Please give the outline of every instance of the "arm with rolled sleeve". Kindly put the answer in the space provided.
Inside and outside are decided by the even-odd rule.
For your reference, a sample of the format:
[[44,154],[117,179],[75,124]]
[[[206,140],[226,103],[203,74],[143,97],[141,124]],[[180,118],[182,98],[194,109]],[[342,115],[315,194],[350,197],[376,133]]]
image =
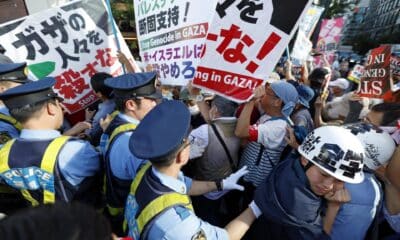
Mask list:
[[255,100],[252,100],[246,103],[245,103],[244,107],[238,119],[235,131],[235,135],[240,138],[248,138],[249,136],[249,130],[250,124],[251,114],[255,105]]

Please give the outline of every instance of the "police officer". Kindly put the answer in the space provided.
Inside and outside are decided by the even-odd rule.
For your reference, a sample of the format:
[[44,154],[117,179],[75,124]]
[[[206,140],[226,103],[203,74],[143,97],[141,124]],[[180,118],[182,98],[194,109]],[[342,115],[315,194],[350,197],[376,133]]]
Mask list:
[[193,181],[182,174],[181,169],[188,161],[189,157],[190,145],[188,138],[190,122],[190,112],[182,102],[171,100],[173,101],[164,101],[147,114],[133,133],[130,140],[130,148],[134,155],[141,158],[147,159],[151,162],[142,167],[136,176],[131,186],[131,191],[128,197],[125,214],[126,222],[129,229],[129,236],[135,239],[172,239],[176,240],[183,239],[240,239],[255,219],[255,213],[248,207],[242,214],[227,225],[225,229],[210,225],[197,217],[193,211],[189,195],[200,195],[211,191],[220,190],[244,189],[237,182],[247,171],[245,167],[221,181]]
[[107,214],[113,226],[113,231],[118,234],[122,234],[123,210],[127,196],[129,192],[129,187],[138,169],[144,162],[144,160],[136,157],[130,151],[128,145],[132,132],[147,113],[157,104],[157,100],[163,96],[155,88],[156,72],[146,72],[142,73],[131,73],[112,78],[105,79],[105,85],[113,89],[116,106],[120,113],[112,120],[105,132],[109,137],[105,153],[106,189]]
[[77,200],[92,204],[99,199],[100,190],[97,175],[100,169],[100,161],[99,154],[88,142],[62,135],[55,129],[59,129],[63,121],[63,111],[60,103],[62,99],[51,89],[55,82],[55,78],[45,78],[37,81],[32,81],[8,90],[0,94],[0,98],[10,110],[10,114],[23,125],[19,138],[7,142],[0,150],[0,178],[8,185],[20,191],[25,199],[33,206],[45,203],[52,203],[59,200],[67,202]]
[[[25,73],[26,63],[10,63],[0,64],[0,94],[8,89],[18,86],[27,82],[27,77]],[[0,145],[2,145],[10,139],[18,137],[21,126],[13,117],[11,117],[8,110],[0,100]]]

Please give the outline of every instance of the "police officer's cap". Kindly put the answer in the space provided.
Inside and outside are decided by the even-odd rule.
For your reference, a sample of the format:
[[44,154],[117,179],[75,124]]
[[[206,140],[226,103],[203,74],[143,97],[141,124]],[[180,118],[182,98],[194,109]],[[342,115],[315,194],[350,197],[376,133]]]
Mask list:
[[50,99],[56,98],[62,100],[52,89],[56,81],[53,77],[47,77],[37,81],[31,81],[27,83],[7,90],[0,95],[0,100],[2,100],[9,109],[18,108],[22,107],[29,104],[32,104]]
[[143,97],[147,98],[158,99],[162,97],[161,93],[155,89],[155,84],[156,76],[157,76],[155,72],[145,72],[141,73],[132,73],[124,74],[120,76],[111,78],[107,78],[105,81],[105,85],[114,89],[114,96],[118,97],[119,96]]
[[189,132],[190,122],[190,113],[186,105],[180,101],[174,100],[169,101],[165,101],[161,103],[154,108],[146,115],[132,134],[130,139],[129,146],[132,153],[136,156],[143,159],[148,159],[154,163],[160,163],[160,157],[161,158],[177,150],[186,140]]
[[26,63],[24,62],[22,63],[10,63],[0,64],[0,81],[10,81],[20,83],[25,83],[28,81],[25,73]]

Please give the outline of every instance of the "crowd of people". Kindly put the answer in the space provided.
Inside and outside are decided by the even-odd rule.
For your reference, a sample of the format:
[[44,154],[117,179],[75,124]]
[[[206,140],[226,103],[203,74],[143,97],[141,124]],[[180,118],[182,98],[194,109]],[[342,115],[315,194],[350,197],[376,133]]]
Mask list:
[[292,74],[292,63],[288,60],[283,67],[278,66],[263,84],[254,89],[254,96],[246,103],[238,104],[218,95],[203,91],[191,85],[180,87],[162,85],[154,71],[135,72],[121,53],[120,59],[130,72],[116,77],[104,72],[93,74],[90,86],[100,100],[85,110],[85,119],[72,126],[65,119],[61,98],[52,90],[56,80],[51,76],[35,81],[29,80],[24,71],[26,63],[0,63],[0,212],[4,214],[0,224],[0,239],[243,239],[400,239],[400,147],[400,111],[399,92],[393,92],[393,99],[377,100],[362,97],[356,94],[357,84],[347,79],[351,66],[344,60],[339,64],[315,68],[305,64],[299,77]]

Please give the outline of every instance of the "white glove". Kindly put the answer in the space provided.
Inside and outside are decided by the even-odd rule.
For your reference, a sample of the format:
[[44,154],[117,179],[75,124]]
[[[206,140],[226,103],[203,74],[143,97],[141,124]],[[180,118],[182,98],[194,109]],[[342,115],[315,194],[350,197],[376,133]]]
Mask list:
[[233,173],[222,181],[222,189],[225,190],[232,190],[234,189],[242,191],[244,190],[244,187],[238,184],[237,183],[238,180],[243,176],[249,172],[246,165],[239,170],[237,172]]
[[192,159],[197,158],[202,156],[205,150],[205,148],[196,144],[191,144],[190,147],[190,152],[189,159]]

